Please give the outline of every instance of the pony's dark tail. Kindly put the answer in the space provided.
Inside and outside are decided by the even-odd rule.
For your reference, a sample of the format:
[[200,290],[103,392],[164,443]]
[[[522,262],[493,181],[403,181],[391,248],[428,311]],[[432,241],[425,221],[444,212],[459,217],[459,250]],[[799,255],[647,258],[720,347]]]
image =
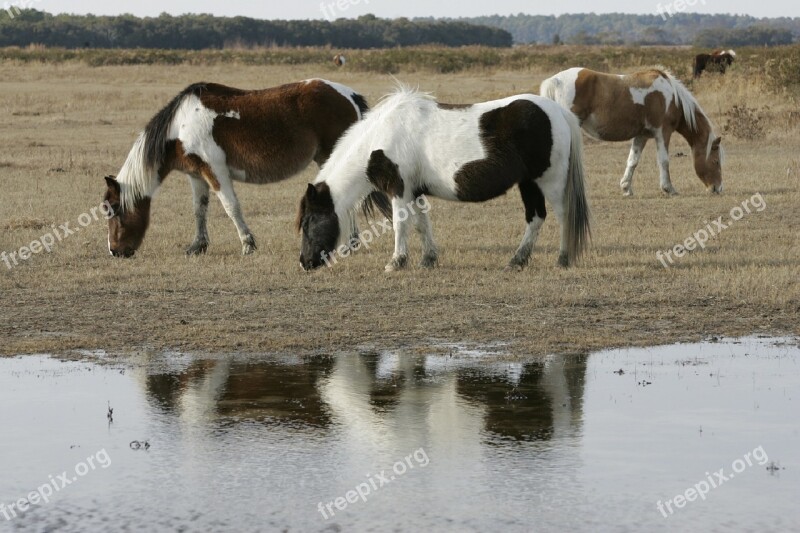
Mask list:
[[583,161],[583,152],[582,133],[576,116],[562,106],[562,112],[570,128],[571,142],[567,181],[564,194],[566,207],[566,255],[558,259],[561,265],[566,267],[574,264],[585,251],[591,238],[591,217],[586,188]]

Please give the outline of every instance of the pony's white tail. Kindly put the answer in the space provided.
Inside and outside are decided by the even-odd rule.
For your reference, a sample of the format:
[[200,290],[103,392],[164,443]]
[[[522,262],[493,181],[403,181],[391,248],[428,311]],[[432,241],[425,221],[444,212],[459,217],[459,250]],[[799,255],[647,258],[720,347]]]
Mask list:
[[568,175],[564,197],[566,208],[566,239],[567,245],[566,258],[560,258],[564,267],[573,265],[585,251],[591,238],[591,217],[586,188],[583,161],[583,146],[582,132],[577,119],[573,113],[562,107],[562,113],[570,128],[571,140]]
[[564,97],[565,93],[562,80],[557,75],[543,81],[540,86],[540,96],[547,98],[556,102],[568,109],[569,109],[572,104],[564,101]]

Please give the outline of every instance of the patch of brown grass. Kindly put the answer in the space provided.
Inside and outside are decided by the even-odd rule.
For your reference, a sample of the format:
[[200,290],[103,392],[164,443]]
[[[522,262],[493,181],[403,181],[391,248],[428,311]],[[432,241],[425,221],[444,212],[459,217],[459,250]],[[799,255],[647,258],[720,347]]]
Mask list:
[[[182,255],[195,230],[187,180],[172,175],[155,200],[151,229],[140,252],[131,261],[112,260],[106,251],[106,228],[99,221],[56,246],[51,254],[38,254],[10,270],[0,261],[0,354],[87,348],[125,351],[134,349],[271,352],[338,351],[363,346],[386,347],[468,341],[505,341],[516,354],[539,354],[690,340],[712,335],[800,333],[798,182],[798,129],[785,129],[753,141],[726,137],[725,194],[710,197],[694,174],[689,157],[672,158],[673,182],[682,195],[670,199],[659,194],[654,146],[648,145],[635,180],[635,198],[622,198],[618,187],[629,145],[587,142],[585,160],[595,221],[593,249],[575,269],[557,268],[558,224],[552,217],[545,223],[531,266],[521,274],[503,272],[524,231],[524,212],[516,191],[480,206],[433,201],[432,224],[442,253],[440,269],[429,271],[416,267],[388,276],[382,271],[394,245],[390,235],[332,269],[305,275],[298,267],[299,241],[291,226],[297,202],[316,170],[312,167],[295,179],[269,186],[236,185],[246,218],[258,239],[259,251],[252,257],[241,257],[235,229],[216,201],[211,204],[209,226],[212,241],[208,256],[188,259]],[[0,128],[0,141],[15,165],[1,169],[3,184],[0,220],[72,221],[100,202],[105,174],[116,174],[141,126],[186,84],[204,79],[245,87],[263,87],[320,75],[317,67],[172,66],[88,67],[77,64],[23,66],[0,64],[0,108],[12,111]],[[471,102],[531,91],[554,70],[486,71],[445,75],[422,72],[403,72],[397,77],[452,102]],[[765,97],[758,79],[738,77],[735,70],[729,76],[698,80],[693,89],[718,127],[733,103],[769,107],[777,118],[796,108],[790,100]],[[654,255],[674,246],[757,192],[762,193],[768,208],[745,218],[667,270]],[[374,104],[394,83],[391,77],[343,70],[325,75],[358,89]],[[10,225],[0,232],[0,251],[14,251],[36,239],[39,228]],[[690,153],[683,139],[674,137],[672,152]],[[412,262],[419,260],[419,244],[412,240]],[[12,113],[20,108],[44,111],[39,115]]]

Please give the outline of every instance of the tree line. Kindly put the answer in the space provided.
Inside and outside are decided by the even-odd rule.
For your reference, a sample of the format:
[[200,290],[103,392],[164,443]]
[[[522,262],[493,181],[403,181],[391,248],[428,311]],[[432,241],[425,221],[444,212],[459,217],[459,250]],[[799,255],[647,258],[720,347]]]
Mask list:
[[617,13],[605,14],[569,14],[557,16],[538,16],[521,14],[510,16],[492,16],[458,19],[467,22],[501,28],[511,33],[515,43],[557,44],[562,43],[576,44],[637,45],[682,45],[691,44],[704,47],[739,46],[768,46],[790,44],[800,38],[800,18],[758,18],[742,15],[683,13],[668,13],[664,7],[657,13],[659,6],[654,4],[654,13],[650,15],[637,15]]
[[368,15],[353,19],[340,19],[332,22],[323,20],[261,20],[244,17],[217,17],[205,14],[174,16],[162,14],[158,17],[139,18],[132,15],[108,16],[55,15],[37,10],[27,9],[12,11],[0,11],[0,46],[26,46],[30,44],[40,44],[51,47],[80,48],[84,47],[107,48],[144,48],[201,50],[238,47],[287,46],[291,47],[326,46],[364,49],[427,45],[440,45],[452,47],[479,45],[494,47],[508,47],[512,45],[511,33],[499,28],[473,24],[465,21],[411,20],[405,18],[383,19]]

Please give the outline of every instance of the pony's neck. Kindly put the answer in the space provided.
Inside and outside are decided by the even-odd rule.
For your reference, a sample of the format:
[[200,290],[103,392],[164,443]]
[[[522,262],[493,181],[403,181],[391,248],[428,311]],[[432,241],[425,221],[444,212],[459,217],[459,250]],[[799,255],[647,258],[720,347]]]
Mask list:
[[680,124],[676,131],[684,137],[691,147],[694,155],[697,156],[702,154],[705,159],[709,143],[713,135],[713,131],[710,122],[703,112],[695,110],[696,129],[693,130],[686,120],[681,119]]

